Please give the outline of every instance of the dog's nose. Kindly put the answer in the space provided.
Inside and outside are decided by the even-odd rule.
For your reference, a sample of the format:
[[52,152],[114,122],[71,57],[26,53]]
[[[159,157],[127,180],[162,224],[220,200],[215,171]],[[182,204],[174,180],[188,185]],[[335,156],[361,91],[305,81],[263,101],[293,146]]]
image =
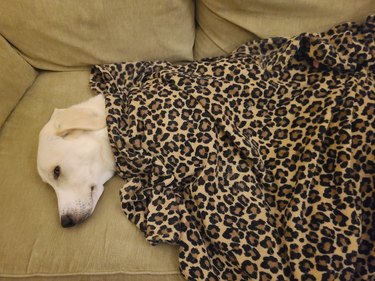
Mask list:
[[61,218],[61,223],[62,227],[67,228],[67,227],[71,227],[75,225],[75,223],[71,216],[69,215],[63,215]]

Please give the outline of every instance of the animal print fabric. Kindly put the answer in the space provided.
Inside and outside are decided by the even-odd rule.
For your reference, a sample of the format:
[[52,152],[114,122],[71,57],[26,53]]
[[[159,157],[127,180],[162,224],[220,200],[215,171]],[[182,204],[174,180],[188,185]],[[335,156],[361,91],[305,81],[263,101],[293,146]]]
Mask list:
[[166,62],[136,62],[93,66],[90,84],[92,89],[106,97],[108,131],[116,162],[118,174],[126,181],[120,192],[123,211],[153,245],[163,242],[179,245],[180,270],[187,280],[375,280],[375,270],[374,111],[374,54],[374,16],[370,16],[364,25],[352,23],[342,24],[322,34],[304,34],[291,38],[273,38],[244,44],[230,55],[177,65]]

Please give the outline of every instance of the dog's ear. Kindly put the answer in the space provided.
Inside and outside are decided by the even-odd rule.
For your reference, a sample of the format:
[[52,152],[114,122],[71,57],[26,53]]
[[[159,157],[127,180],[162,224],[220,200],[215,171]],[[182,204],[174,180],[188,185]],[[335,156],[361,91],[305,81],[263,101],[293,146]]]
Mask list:
[[106,122],[104,104],[104,102],[102,106],[96,102],[96,105],[93,100],[93,102],[74,106],[66,109],[55,109],[55,110],[52,116],[57,135],[63,137],[68,135],[74,131],[87,131],[98,130],[106,127]]

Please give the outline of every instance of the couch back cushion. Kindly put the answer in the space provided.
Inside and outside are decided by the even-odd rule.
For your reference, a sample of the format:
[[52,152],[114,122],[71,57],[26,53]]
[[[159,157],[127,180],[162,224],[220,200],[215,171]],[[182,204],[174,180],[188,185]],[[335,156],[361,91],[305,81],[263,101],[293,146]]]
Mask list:
[[63,70],[80,69],[93,64],[139,60],[169,60],[174,61],[191,60],[195,34],[194,17],[194,0],[136,0],[82,0],[78,1],[74,0],[55,1],[45,0],[31,1],[13,0],[11,1],[0,1],[0,33],[19,50],[30,64],[37,68],[47,70]]
[[304,32],[322,32],[342,22],[353,21],[363,22],[368,15],[375,12],[375,0],[363,0],[359,1],[347,0],[332,0],[328,1],[316,0],[300,0],[296,1],[274,0],[197,0],[196,9],[198,26],[194,51],[194,55],[195,59],[226,54],[232,51],[244,42],[255,39],[281,36],[286,37],[297,35]]

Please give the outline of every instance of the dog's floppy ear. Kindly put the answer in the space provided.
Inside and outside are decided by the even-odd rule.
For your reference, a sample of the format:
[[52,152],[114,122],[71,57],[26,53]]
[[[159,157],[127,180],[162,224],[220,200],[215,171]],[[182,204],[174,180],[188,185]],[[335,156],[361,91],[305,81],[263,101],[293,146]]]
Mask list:
[[92,98],[92,103],[88,102],[65,109],[55,109],[55,110],[52,116],[57,135],[63,137],[68,135],[74,131],[82,130],[87,131],[103,129],[106,125],[104,103],[102,109],[100,104]]

